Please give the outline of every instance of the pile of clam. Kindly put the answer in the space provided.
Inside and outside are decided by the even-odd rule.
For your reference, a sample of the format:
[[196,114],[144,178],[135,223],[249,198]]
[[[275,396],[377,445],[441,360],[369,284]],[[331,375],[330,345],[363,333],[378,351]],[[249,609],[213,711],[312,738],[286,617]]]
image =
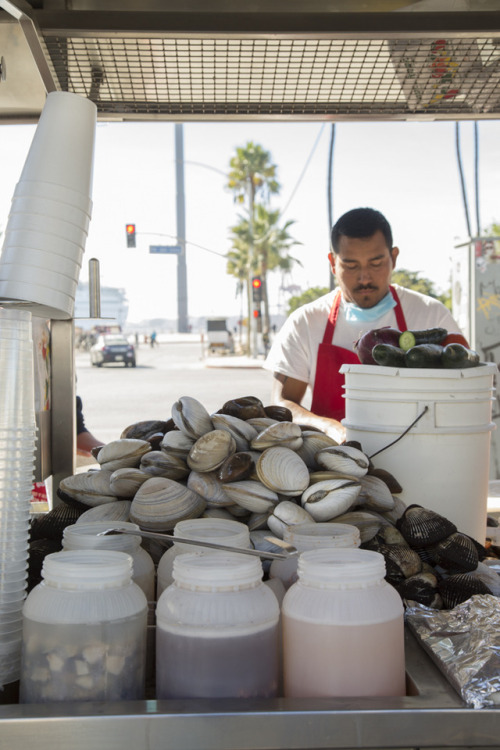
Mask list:
[[[173,403],[169,421],[143,421],[127,427],[119,438],[98,449],[95,455],[100,468],[68,477],[60,483],[59,494],[64,501],[78,504],[86,520],[132,521],[147,531],[171,532],[178,521],[200,517],[217,517],[237,520],[248,525],[255,546],[265,545],[263,538],[270,533],[282,539],[286,527],[308,522],[333,522],[354,525],[359,529],[362,546],[381,551],[386,560],[388,579],[404,597],[435,607],[455,606],[461,594],[446,595],[443,581],[452,579],[451,571],[465,577],[470,591],[470,572],[478,566],[481,547],[472,541],[464,552],[464,538],[449,521],[444,532],[424,537],[421,531],[407,531],[443,518],[418,506],[406,507],[397,496],[402,488],[390,473],[373,467],[368,457],[357,444],[338,444],[324,433],[292,422],[291,412],[282,406],[265,406],[255,397],[239,398],[226,402],[218,412],[211,415],[197,399],[186,396]],[[445,547],[455,541],[459,545],[458,562],[448,571]],[[483,583],[476,577],[472,594]]]

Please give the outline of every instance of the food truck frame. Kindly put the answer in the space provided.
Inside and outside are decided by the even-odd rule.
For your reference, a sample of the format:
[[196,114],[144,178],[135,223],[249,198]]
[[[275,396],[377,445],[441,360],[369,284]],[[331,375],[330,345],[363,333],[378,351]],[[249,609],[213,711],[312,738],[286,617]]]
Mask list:
[[[120,3],[74,0],[69,11],[62,2],[33,3],[0,0],[0,41],[14,40],[9,58],[0,64],[0,93],[7,70],[17,70],[15,107],[0,110],[1,122],[37,122],[47,90],[70,90],[95,100],[99,119],[194,121],[198,119],[308,121],[411,120],[475,120],[500,118],[500,90],[496,52],[500,35],[500,11],[426,12],[364,12],[366,4],[353,2],[349,7],[359,12],[344,13],[345,3],[318,0],[310,6],[303,0],[260,0],[235,12],[232,0],[193,0],[188,4],[171,0],[167,9],[154,0],[124,0]],[[494,707],[477,710],[468,707],[408,632],[406,653],[407,695],[399,698],[342,699],[204,700],[157,701],[152,694],[139,702],[21,705],[9,689],[0,694],[0,750],[33,746],[41,750],[62,746],[78,750],[93,746],[110,750],[313,750],[335,748],[499,748],[499,713]],[[319,81],[309,75],[306,88],[273,101],[271,89],[260,88],[259,100],[237,101],[212,94],[212,101],[134,101],[135,89],[130,85],[128,98],[113,91],[113,82],[121,79],[110,58],[95,53],[110,46],[112,40],[121,40],[126,57],[166,40],[188,55],[190,41],[198,54],[203,43],[227,45],[231,49],[277,50],[281,43],[289,69],[308,75],[304,51],[311,42],[323,55],[324,78],[330,65],[339,59],[364,83],[350,100],[332,84],[329,97],[313,99]],[[39,415],[41,450],[38,465],[42,476],[51,475],[56,488],[61,478],[74,473],[75,435],[74,321],[51,321],[52,365],[52,404],[50,413]],[[68,66],[80,55],[86,59],[87,78]],[[382,97],[383,85],[381,69],[392,70],[391,86]],[[378,53],[383,67],[375,67]],[[258,65],[249,75],[257,75]]]

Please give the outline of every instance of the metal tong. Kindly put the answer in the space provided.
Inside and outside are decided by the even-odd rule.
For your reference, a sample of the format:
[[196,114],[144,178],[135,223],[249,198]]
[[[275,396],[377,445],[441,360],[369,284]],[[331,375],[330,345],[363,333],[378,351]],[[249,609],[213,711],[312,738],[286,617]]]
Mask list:
[[172,543],[179,543],[204,547],[235,553],[245,554],[267,559],[285,560],[298,555],[298,550],[288,543],[280,539],[273,537],[265,537],[268,541],[284,549],[284,553],[276,553],[268,551],[236,547],[229,546],[205,541],[189,539],[171,535],[148,531],[127,529],[117,527],[107,529],[98,533],[97,536],[103,536],[121,534],[125,534],[138,536],[165,541]]

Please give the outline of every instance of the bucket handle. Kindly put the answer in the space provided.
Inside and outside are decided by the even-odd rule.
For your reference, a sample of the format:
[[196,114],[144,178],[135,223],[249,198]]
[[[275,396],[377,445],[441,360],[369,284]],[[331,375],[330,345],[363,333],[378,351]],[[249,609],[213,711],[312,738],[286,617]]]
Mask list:
[[425,414],[429,410],[429,406],[425,406],[423,410],[415,419],[395,440],[388,444],[369,456],[370,459],[384,451],[396,443],[404,437],[412,428]]

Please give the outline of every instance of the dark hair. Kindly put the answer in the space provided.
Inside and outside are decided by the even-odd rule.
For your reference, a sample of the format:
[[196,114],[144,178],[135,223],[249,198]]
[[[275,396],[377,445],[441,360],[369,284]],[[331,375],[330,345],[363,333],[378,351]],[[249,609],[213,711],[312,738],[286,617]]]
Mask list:
[[367,238],[372,236],[376,231],[381,231],[384,236],[389,251],[392,251],[393,243],[392,231],[388,221],[379,211],[369,208],[356,208],[347,212],[340,217],[332,228],[331,237],[332,250],[337,254],[339,249],[340,236],[344,236],[356,238]]

